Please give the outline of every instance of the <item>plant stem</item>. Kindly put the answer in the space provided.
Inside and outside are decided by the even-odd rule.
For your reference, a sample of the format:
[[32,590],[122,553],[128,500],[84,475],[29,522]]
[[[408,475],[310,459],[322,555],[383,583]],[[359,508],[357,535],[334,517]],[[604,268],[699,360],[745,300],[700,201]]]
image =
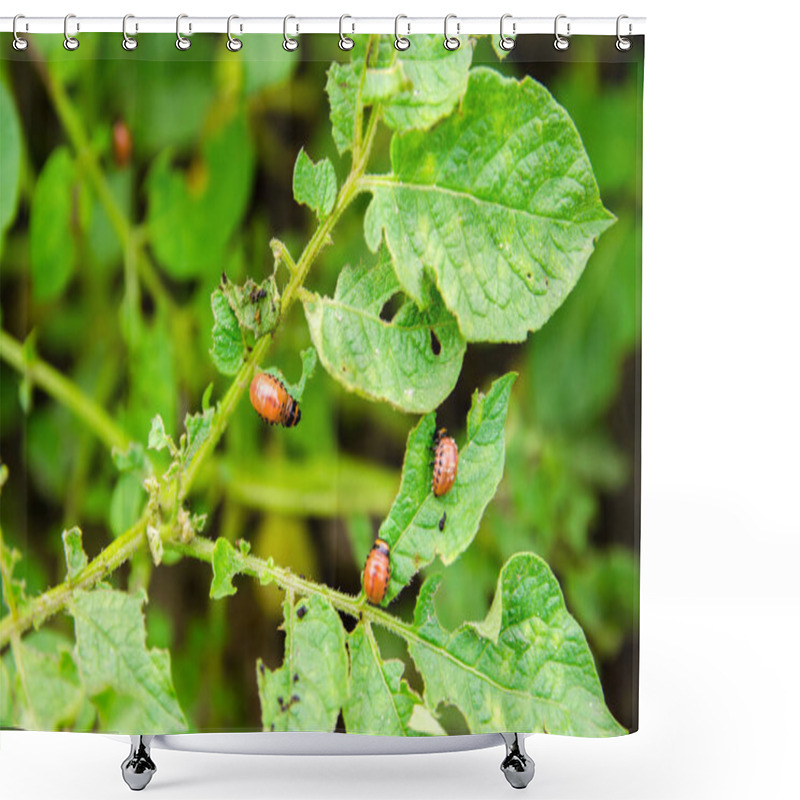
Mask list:
[[90,589],[129,560],[132,555],[146,540],[145,530],[146,523],[144,518],[115,540],[71,580],[67,580],[32,600],[16,615],[8,615],[0,620],[0,651],[16,636],[32,627],[38,627],[60,610],[68,603],[75,589]]
[[75,384],[57,370],[38,358],[30,360],[26,357],[24,346],[6,332],[0,330],[0,358],[41,388],[69,409],[87,425],[111,449],[115,447],[125,451],[132,441],[128,435],[101,406],[97,404]]
[[[253,555],[235,552],[235,561],[238,571],[265,583],[273,582],[285,591],[305,596],[317,596],[329,601],[334,608],[341,612],[357,619],[362,619],[378,624],[406,640],[424,643],[412,626],[395,617],[379,607],[368,604],[364,595],[353,596],[298,576],[286,568],[274,565]],[[165,547],[183,555],[211,564],[215,542],[207,538],[198,536],[188,543],[174,542],[165,543]]]

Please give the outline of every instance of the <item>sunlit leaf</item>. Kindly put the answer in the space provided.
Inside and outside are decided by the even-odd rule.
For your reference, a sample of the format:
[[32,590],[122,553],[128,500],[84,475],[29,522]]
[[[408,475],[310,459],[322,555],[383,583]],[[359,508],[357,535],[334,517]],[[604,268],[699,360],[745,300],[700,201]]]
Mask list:
[[[76,659],[87,691],[93,696],[111,689],[115,696],[131,700],[124,717],[127,725],[135,725],[135,730],[177,733],[186,730],[186,721],[178,703],[171,676],[169,653],[146,647],[146,634],[142,607],[143,593],[129,594],[106,588],[98,588],[89,592],[81,590],[75,592],[68,608],[75,621]],[[108,730],[116,730],[117,719],[107,719]]]
[[591,653],[580,627],[567,611],[559,585],[546,563],[534,554],[524,553],[513,556],[501,570],[494,601],[486,619],[480,623],[465,623],[451,633],[441,627],[433,603],[440,576],[430,577],[421,588],[414,617],[415,637],[409,641],[409,651],[425,683],[425,702],[433,710],[441,703],[453,704],[461,711],[472,733],[521,730],[580,736],[611,736],[626,733],[607,710]]
[[340,274],[334,298],[316,297],[304,304],[313,342],[326,369],[335,379],[349,389],[372,399],[384,400],[404,411],[422,413],[435,409],[452,391],[458,379],[466,346],[455,319],[446,309],[438,297],[422,312],[413,301],[406,300],[389,321],[380,315],[384,304],[401,291],[388,254],[384,251],[374,267],[345,267]]
[[412,690],[403,678],[404,664],[398,659],[383,660],[369,623],[361,621],[347,638],[351,666],[350,681],[357,691],[351,691],[350,696],[343,709],[343,716],[348,733],[400,736],[427,734],[445,734],[443,730],[423,704],[418,694]]
[[493,70],[473,69],[460,110],[427,133],[413,132],[392,138],[392,174],[370,180],[373,197],[364,222],[367,243],[377,250],[383,230],[402,288],[421,305],[427,301],[427,273],[432,274],[448,308],[455,314],[467,341],[521,341],[544,324],[574,287],[593,249],[594,241],[615,219],[602,206],[592,170],[578,134],[569,117],[542,85],[527,78],[521,81],[503,77]]
[[287,601],[284,614],[285,648],[284,663],[276,671],[270,671],[260,659],[257,665],[258,690],[261,703],[263,728],[267,731],[333,731],[341,707],[348,695],[348,664],[345,646],[345,632],[338,614],[327,600],[314,596],[300,599],[293,605]]
[[322,219],[328,216],[333,207],[337,192],[337,184],[335,172],[332,163],[327,159],[323,159],[317,163],[313,162],[305,151],[301,149],[296,160],[293,177],[293,191],[296,202],[306,205],[314,211],[318,218]]
[[503,473],[505,448],[504,427],[510,392],[516,376],[512,372],[494,382],[486,396],[476,391],[467,420],[466,440],[459,443],[458,473],[452,489],[441,497],[434,496],[432,490],[432,449],[436,426],[435,413],[427,414],[409,434],[400,490],[386,519],[380,527],[380,537],[389,544],[391,555],[391,576],[384,603],[390,602],[422,567],[430,563],[438,555],[444,564],[449,564],[468,547],[477,532],[484,510],[494,495]]

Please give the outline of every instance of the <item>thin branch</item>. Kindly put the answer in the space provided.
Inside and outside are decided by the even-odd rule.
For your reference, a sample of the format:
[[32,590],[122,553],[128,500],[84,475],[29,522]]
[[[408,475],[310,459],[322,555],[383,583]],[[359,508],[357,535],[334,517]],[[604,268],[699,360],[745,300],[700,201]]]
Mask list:
[[132,440],[107,412],[73,382],[47,363],[37,358],[29,360],[26,355],[24,346],[8,333],[0,330],[0,358],[49,394],[70,410],[79,418],[111,449],[115,447],[125,451]]

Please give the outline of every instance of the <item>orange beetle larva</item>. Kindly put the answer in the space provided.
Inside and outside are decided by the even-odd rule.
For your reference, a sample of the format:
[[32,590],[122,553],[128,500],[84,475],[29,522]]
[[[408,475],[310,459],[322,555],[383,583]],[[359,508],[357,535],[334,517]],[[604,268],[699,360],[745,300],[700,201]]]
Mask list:
[[365,593],[370,603],[377,605],[381,603],[386,593],[391,572],[390,565],[389,546],[384,540],[377,538],[367,558],[364,570],[363,583]]
[[446,429],[442,428],[436,434],[434,441],[434,457],[432,487],[434,496],[440,497],[450,491],[456,479],[458,466],[458,450],[455,440],[446,434]]
[[299,405],[295,399],[291,397],[280,379],[267,373],[258,373],[253,377],[250,387],[250,399],[254,408],[261,417],[270,424],[279,424],[285,427],[293,427],[299,423],[301,416]]

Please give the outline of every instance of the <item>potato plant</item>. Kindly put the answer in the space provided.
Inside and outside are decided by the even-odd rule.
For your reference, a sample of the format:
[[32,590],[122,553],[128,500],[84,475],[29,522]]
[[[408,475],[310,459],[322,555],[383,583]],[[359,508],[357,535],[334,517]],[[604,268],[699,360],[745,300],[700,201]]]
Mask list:
[[[88,75],[94,53],[60,55],[47,37],[33,37],[33,63],[8,65],[0,78],[2,155],[3,307],[0,435],[25,447],[23,458],[4,458],[0,563],[5,611],[0,630],[0,727],[165,733],[252,725],[255,699],[262,729],[413,735],[520,730],[598,737],[626,732],[607,708],[590,645],[545,557],[560,561],[598,652],[618,652],[634,607],[612,589],[635,584],[635,564],[629,550],[592,550],[587,537],[601,488],[624,483],[630,466],[604,433],[601,416],[620,391],[620,363],[636,348],[636,287],[622,298],[602,291],[614,278],[615,254],[589,262],[595,247],[620,227],[601,201],[595,173],[574,121],[543,84],[498,63],[472,63],[481,41],[448,53],[438,37],[416,36],[409,51],[397,52],[388,37],[360,37],[350,60],[327,63],[325,119],[280,140],[280,116],[323,103],[320,71],[283,52],[246,61],[263,37],[213,62],[171,61],[165,71],[134,53],[109,61],[107,96],[139,80],[151,103],[114,121]],[[304,411],[296,430],[264,426],[248,403],[248,386],[258,370],[278,376]],[[458,477],[451,491],[438,498],[431,491],[431,445],[444,416],[459,445]],[[392,575],[381,605],[368,604],[356,577],[376,535],[390,546]],[[13,89],[23,70],[34,71],[59,134],[33,133]],[[201,580],[208,591],[203,616],[170,617],[169,590]],[[342,587],[315,559],[345,529],[349,576]],[[246,669],[227,671],[222,654],[240,637],[255,647]],[[569,378],[595,365],[600,376],[588,399],[571,397]],[[607,325],[606,352],[581,349],[591,325]],[[615,247],[626,247],[631,217],[626,208]],[[229,609],[241,596],[250,624],[239,624]],[[402,453],[402,466],[376,454],[372,444]],[[290,157],[291,186],[270,174]],[[59,532],[63,566],[53,568],[52,534]],[[211,91],[202,80],[212,62],[219,73]],[[337,418],[347,420],[356,433],[337,433]],[[279,222],[286,212],[304,221],[299,227]],[[48,513],[27,513],[41,497]],[[483,366],[466,369],[473,352]]]

